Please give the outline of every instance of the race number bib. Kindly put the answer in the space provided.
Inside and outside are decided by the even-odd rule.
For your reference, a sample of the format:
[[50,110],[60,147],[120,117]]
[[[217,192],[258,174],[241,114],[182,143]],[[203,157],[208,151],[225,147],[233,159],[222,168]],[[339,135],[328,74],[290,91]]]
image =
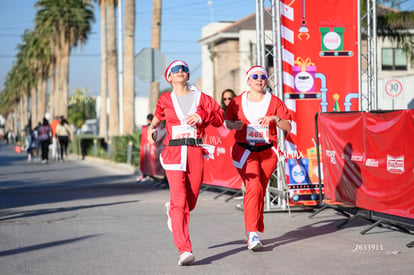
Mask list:
[[172,139],[193,138],[196,138],[197,136],[197,132],[196,128],[188,125],[179,125],[177,126],[173,126],[172,129]]
[[248,125],[247,126],[247,132],[246,141],[248,142],[261,143],[265,143],[269,142],[269,130],[268,125],[254,124],[250,124]]

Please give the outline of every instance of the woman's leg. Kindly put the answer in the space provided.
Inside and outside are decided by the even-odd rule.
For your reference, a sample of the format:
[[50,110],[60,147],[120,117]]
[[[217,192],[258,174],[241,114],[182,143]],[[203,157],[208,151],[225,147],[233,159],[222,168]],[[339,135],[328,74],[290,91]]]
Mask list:
[[64,137],[58,136],[58,139],[60,147],[60,160],[63,161],[64,159]]
[[192,247],[189,234],[190,211],[194,209],[196,204],[203,177],[203,153],[201,147],[190,147],[189,145],[187,155],[187,172],[179,171],[165,170],[170,188],[170,213],[174,242],[180,253],[187,251],[192,253]]
[[246,191],[244,197],[245,228],[245,230],[249,232],[264,231],[263,215],[264,207],[264,198],[268,182],[272,173],[276,167],[277,159],[276,155],[271,150],[255,153],[251,153],[242,169],[237,169],[246,186]]
[[187,185],[187,202],[189,206],[189,210],[191,211],[195,208],[197,201],[203,178],[204,161],[203,150],[201,147],[193,147],[189,146],[188,148],[187,171],[186,176],[187,174],[187,182],[190,182]]
[[192,248],[190,239],[189,235],[189,231],[188,224],[189,226],[190,213],[189,206],[187,202],[187,189],[186,176],[184,171],[166,170],[166,174],[168,179],[170,190],[170,209],[169,214],[171,218],[172,230],[174,241],[174,243],[179,250],[180,254],[185,251],[192,252]]

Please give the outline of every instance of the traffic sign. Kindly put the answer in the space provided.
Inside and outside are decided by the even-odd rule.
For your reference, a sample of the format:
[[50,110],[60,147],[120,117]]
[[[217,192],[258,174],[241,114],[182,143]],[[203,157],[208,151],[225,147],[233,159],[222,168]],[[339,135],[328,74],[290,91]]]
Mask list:
[[396,79],[391,79],[387,81],[385,85],[385,91],[387,95],[394,98],[402,94],[403,90],[403,86],[400,80]]
[[138,77],[143,81],[149,83],[154,82],[163,76],[166,65],[166,60],[165,55],[161,53],[159,49],[151,48],[143,48],[135,57],[135,72]]

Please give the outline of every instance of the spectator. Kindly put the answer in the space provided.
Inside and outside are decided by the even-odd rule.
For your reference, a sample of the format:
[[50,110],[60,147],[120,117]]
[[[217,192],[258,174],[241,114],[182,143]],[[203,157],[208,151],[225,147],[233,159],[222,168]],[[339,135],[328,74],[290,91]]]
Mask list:
[[64,160],[64,156],[67,156],[67,149],[69,141],[71,140],[73,135],[71,130],[67,121],[64,117],[60,117],[60,122],[56,127],[56,136],[59,143],[60,153],[60,161],[63,162]]
[[56,129],[58,124],[60,123],[61,119],[59,116],[55,116],[53,121],[50,124],[50,125],[52,132],[53,137],[52,138],[52,159],[56,161],[59,160],[59,153],[60,149],[59,142],[56,135]]
[[40,126],[38,130],[39,132],[39,138],[41,150],[41,154],[42,164],[47,164],[48,160],[49,150],[49,145],[51,144],[52,136],[52,131],[48,121],[46,118],[43,118],[43,122],[41,126]]
[[231,100],[236,96],[235,92],[231,89],[226,89],[222,91],[221,98],[221,107],[225,114],[225,112]]

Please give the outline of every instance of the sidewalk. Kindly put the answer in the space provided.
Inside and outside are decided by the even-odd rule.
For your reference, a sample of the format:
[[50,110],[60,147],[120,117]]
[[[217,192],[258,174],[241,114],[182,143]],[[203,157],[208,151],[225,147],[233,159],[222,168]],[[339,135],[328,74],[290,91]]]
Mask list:
[[248,252],[243,229],[243,212],[235,208],[241,200],[231,200],[225,203],[226,195],[214,200],[217,193],[204,190],[200,195],[198,204],[191,217],[190,231],[196,262],[191,266],[182,267],[177,265],[178,253],[173,243],[172,235],[168,230],[163,205],[169,198],[169,190],[155,188],[151,182],[136,183],[134,172],[89,160],[70,160],[64,163],[54,162],[44,165],[37,163],[28,163],[24,154],[19,155],[10,147],[0,143],[0,258],[1,274],[39,274],[43,275],[70,274],[100,275],[109,274],[276,274],[412,274],[414,250],[405,245],[414,240],[414,236],[386,228],[374,228],[365,235],[359,233],[372,223],[361,219],[356,219],[341,229],[336,228],[345,218],[330,208],[309,219],[310,212],[292,212],[290,217],[287,212],[265,214],[265,233],[260,234],[265,249],[259,252]]

